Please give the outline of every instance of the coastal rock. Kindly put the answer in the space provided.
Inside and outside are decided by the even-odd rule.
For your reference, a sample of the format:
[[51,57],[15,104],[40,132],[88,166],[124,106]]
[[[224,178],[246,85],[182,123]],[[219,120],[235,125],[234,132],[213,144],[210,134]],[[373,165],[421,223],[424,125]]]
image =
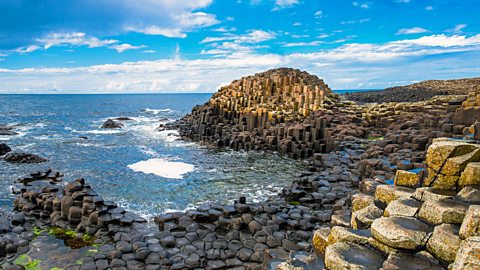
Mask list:
[[436,226],[427,244],[427,250],[432,253],[435,257],[440,259],[445,262],[452,263],[455,259],[457,251],[459,248],[462,241],[458,235],[459,231],[459,226],[451,224],[441,224],[443,225]]
[[352,227],[357,230],[365,229],[369,229],[373,221],[383,215],[383,210],[382,210],[374,205],[372,205],[352,213],[351,222]]
[[455,270],[466,269],[480,269],[480,237],[476,236],[477,237],[470,237],[463,241],[459,248],[457,252],[456,258],[454,262],[451,266],[451,269]]
[[412,188],[415,188],[420,186],[420,178],[418,174],[411,172],[401,170],[397,170],[395,178],[394,181],[394,185],[396,186],[400,186]]
[[37,155],[27,153],[17,152],[10,152],[4,156],[4,160],[7,162],[12,163],[43,163],[48,161],[48,159],[43,158]]
[[480,205],[471,205],[468,209],[462,223],[459,233],[460,237],[463,239],[474,236],[480,236]]
[[471,162],[466,165],[465,169],[460,176],[458,184],[460,188],[462,188],[466,186],[480,186],[480,162]]
[[2,143],[1,145],[0,143],[0,156],[2,156],[12,151],[12,149],[7,145]]
[[104,123],[101,127],[101,128],[108,129],[116,129],[123,128],[124,126],[124,125],[115,121],[111,119],[109,119],[104,122]]
[[408,269],[425,270],[444,270],[444,268],[440,265],[425,257],[418,254],[413,255],[408,253],[398,252],[392,252],[384,263],[381,269],[384,270],[404,270]]
[[385,208],[391,202],[399,198],[408,198],[412,196],[415,190],[410,188],[397,186],[385,185],[380,185],[376,187],[375,198],[375,204],[381,208]]
[[391,247],[400,249],[417,250],[425,246],[428,236],[432,229],[426,224],[414,218],[404,217],[383,217],[378,219],[377,219],[372,223],[371,230],[372,234],[378,241]]
[[468,205],[464,203],[451,200],[443,200],[439,201],[428,201],[423,204],[420,209],[418,213],[418,217],[423,221],[430,224],[434,225],[438,225],[444,223],[457,224],[461,224],[464,218],[467,211]]
[[416,200],[411,198],[400,198],[396,200],[391,202],[386,208],[384,214],[386,217],[393,216],[397,216],[414,217],[422,205],[422,202]]
[[325,254],[326,247],[328,246],[328,238],[331,231],[331,229],[326,227],[325,227],[315,231],[313,236],[312,243],[313,248],[316,254],[321,255]]
[[362,246],[357,244],[342,242],[338,242],[328,246],[326,250],[325,257],[325,264],[328,270],[358,269],[359,270],[368,269],[377,270],[381,268],[385,259],[381,254],[367,247]]

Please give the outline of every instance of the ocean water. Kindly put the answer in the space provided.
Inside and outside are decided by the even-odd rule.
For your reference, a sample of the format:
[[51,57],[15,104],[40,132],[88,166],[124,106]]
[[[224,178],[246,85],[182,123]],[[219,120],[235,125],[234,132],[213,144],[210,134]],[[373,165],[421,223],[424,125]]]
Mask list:
[[[243,195],[252,201],[262,200],[290,184],[295,174],[305,168],[305,163],[288,159],[275,154],[265,153],[222,151],[201,146],[195,143],[181,141],[175,131],[155,131],[160,124],[178,119],[189,112],[194,105],[206,103],[211,94],[151,94],[145,95],[0,95],[0,124],[14,125],[19,136],[0,136],[0,142],[7,144],[15,150],[37,154],[50,159],[49,163],[16,165],[0,161],[0,206],[11,206],[14,197],[9,191],[16,178],[39,169],[51,168],[65,173],[65,180],[71,181],[77,178],[85,178],[104,199],[115,201],[127,209],[148,218],[167,211],[182,210],[210,201],[229,202]],[[123,121],[124,129],[112,130],[99,128],[105,120],[121,116],[130,117],[133,121]]]

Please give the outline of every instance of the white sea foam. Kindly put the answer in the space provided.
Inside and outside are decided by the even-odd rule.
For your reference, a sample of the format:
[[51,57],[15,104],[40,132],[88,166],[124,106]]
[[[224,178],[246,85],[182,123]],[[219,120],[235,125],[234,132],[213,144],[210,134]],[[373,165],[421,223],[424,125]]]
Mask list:
[[96,134],[115,134],[125,132],[121,130],[111,129],[106,130],[108,129],[104,130],[90,130],[85,132],[85,133]]
[[12,138],[1,136],[0,137],[0,141],[7,141],[11,139]]
[[133,171],[146,173],[147,174],[152,174],[167,178],[178,179],[182,179],[184,174],[191,172],[195,169],[194,165],[181,162],[173,162],[158,158],[156,158],[143,161],[134,164],[128,165],[128,168],[132,169]]
[[156,115],[161,113],[162,112],[170,112],[173,110],[166,108],[168,109],[153,109],[147,108],[144,110],[147,114],[148,113]]

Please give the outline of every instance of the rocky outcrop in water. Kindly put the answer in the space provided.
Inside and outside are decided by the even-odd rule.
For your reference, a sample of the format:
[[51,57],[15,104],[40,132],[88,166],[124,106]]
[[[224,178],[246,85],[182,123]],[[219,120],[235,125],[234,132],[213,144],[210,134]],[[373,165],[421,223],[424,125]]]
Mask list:
[[438,95],[465,95],[469,93],[480,89],[480,78],[473,78],[469,79],[449,80],[430,80],[405,86],[400,86],[384,89],[386,90],[351,93],[346,94],[347,98],[356,102],[369,103],[398,102],[413,102],[426,100]]
[[0,143],[0,156],[2,156],[12,151],[12,149],[7,145],[2,143],[1,145]]
[[7,162],[12,163],[43,163],[48,161],[48,159],[39,156],[34,154],[19,152],[11,152],[7,154],[2,158]]
[[101,128],[108,129],[116,129],[123,128],[124,126],[124,125],[115,121],[111,119],[109,119],[104,122],[104,123],[101,127]]

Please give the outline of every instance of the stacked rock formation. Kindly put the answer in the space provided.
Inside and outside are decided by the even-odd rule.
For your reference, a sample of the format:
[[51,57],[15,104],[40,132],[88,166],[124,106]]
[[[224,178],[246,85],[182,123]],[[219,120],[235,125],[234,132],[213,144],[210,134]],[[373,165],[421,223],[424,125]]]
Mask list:
[[241,149],[248,150],[273,150],[288,154],[292,157],[304,158],[311,156],[316,152],[326,152],[332,149],[333,143],[330,139],[330,131],[327,126],[327,122],[323,115],[311,113],[327,108],[332,104],[331,100],[336,98],[325,83],[317,77],[301,71],[292,69],[276,69],[244,78],[220,89],[210,100],[207,104],[194,108],[191,114],[184,118],[173,126],[179,129],[183,137],[205,142],[213,143],[219,146],[226,146],[237,150]]
[[313,241],[315,251],[319,254],[324,254],[327,269],[393,269],[442,269],[449,265],[453,269],[480,269],[480,190],[476,189],[480,186],[480,145],[445,139],[435,139],[428,151],[426,164],[428,169],[428,175],[424,177],[416,172],[397,170],[394,185],[378,185],[368,193],[359,193],[352,197],[352,215],[349,223],[337,224],[331,228],[327,227],[316,231]]

